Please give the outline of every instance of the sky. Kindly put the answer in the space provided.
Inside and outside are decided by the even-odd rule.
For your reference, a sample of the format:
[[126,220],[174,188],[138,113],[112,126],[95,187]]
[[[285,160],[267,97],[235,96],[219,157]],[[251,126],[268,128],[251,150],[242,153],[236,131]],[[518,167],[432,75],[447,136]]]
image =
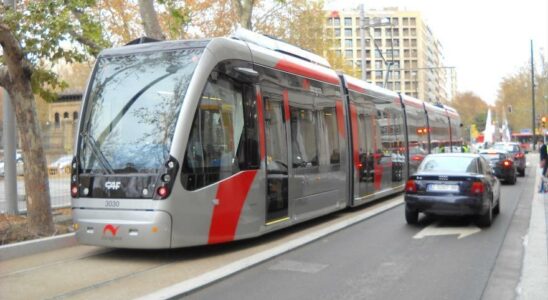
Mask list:
[[335,10],[356,8],[363,3],[366,11],[370,9],[381,9],[385,7],[398,7],[402,10],[419,11],[434,34],[444,47],[445,66],[455,66],[457,71],[457,88],[458,92],[472,91],[489,104],[494,105],[497,98],[500,83],[503,79],[517,72],[521,67],[530,66],[530,44],[533,39],[534,60],[536,71],[541,71],[540,52],[548,61],[548,0],[387,0],[367,1],[345,0],[326,0],[326,9]]

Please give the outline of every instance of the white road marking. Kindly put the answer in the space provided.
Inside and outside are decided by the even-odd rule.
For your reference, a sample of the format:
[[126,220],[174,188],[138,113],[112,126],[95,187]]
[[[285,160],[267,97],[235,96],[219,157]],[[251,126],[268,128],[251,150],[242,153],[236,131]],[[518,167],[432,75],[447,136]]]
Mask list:
[[287,271],[307,273],[317,273],[326,268],[329,265],[315,263],[311,263],[289,260],[282,260],[268,268],[269,270],[282,271]]
[[438,227],[439,223],[434,223],[426,227],[416,234],[413,238],[416,239],[421,239],[425,237],[432,236],[456,235],[458,235],[458,239],[460,239],[472,235],[481,231],[477,226],[471,225],[464,227]]

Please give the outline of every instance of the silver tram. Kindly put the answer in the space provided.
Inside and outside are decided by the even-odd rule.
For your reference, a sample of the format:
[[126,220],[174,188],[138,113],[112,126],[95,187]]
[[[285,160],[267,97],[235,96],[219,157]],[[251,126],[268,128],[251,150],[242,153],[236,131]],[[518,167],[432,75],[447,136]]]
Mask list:
[[77,239],[79,243],[120,248],[171,248],[220,243],[257,236],[345,208],[359,205],[403,190],[406,179],[426,154],[438,151],[455,151],[462,143],[459,114],[452,108],[434,105],[386,90],[332,70],[325,59],[288,44],[245,30],[239,30],[230,37],[204,40],[141,43],[103,51],[98,58],[85,93],[71,174],[72,207]]

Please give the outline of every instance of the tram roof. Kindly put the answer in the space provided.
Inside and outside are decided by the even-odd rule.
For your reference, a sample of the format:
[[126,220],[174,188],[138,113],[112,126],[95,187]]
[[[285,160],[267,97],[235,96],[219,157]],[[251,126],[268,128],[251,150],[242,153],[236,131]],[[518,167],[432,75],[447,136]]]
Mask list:
[[204,48],[210,43],[212,39],[201,39],[197,40],[183,40],[148,42],[140,44],[134,44],[113,48],[106,49],[101,51],[100,55],[105,56],[127,54],[154,51],[159,51],[172,50],[186,48]]

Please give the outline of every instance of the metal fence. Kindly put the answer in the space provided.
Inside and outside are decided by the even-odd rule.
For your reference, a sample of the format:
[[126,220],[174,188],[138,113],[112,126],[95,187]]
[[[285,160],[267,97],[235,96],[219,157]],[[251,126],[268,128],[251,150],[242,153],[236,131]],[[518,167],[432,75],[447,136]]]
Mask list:
[[[42,125],[42,139],[46,156],[48,170],[50,195],[52,208],[70,207],[70,194],[70,161],[73,154],[73,148],[77,122],[69,119],[65,119],[58,123]],[[26,199],[25,186],[23,174],[24,170],[24,155],[22,161],[17,164],[17,197],[18,211],[22,213],[26,212]],[[8,197],[13,197],[16,195],[5,195],[4,184],[3,164],[0,174],[0,213],[5,213],[7,205]],[[3,151],[0,151],[0,156],[3,161]],[[21,151],[17,150],[18,154]],[[0,127],[0,134],[2,132]]]

